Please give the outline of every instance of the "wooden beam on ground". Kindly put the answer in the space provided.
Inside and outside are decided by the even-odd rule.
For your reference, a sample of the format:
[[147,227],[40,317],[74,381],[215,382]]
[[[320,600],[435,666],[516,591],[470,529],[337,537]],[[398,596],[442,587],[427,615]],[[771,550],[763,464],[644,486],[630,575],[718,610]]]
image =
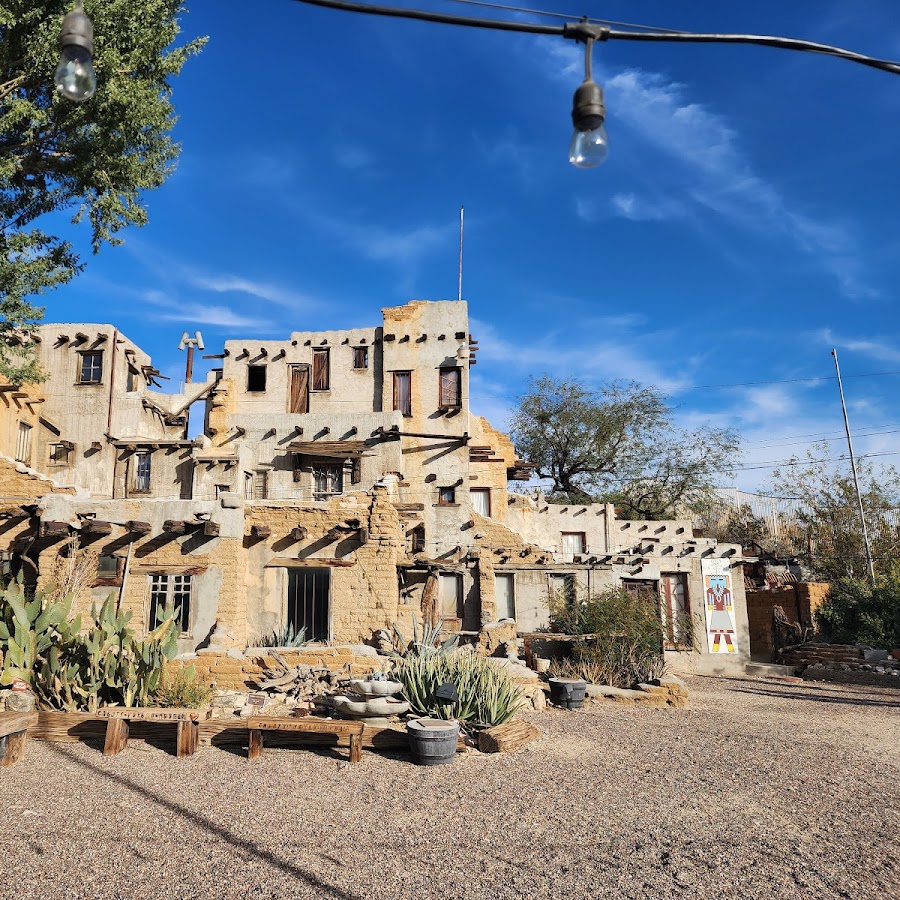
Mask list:
[[541,733],[537,727],[527,722],[515,720],[514,721],[479,732],[478,741],[479,751],[487,753],[516,751],[540,737]]

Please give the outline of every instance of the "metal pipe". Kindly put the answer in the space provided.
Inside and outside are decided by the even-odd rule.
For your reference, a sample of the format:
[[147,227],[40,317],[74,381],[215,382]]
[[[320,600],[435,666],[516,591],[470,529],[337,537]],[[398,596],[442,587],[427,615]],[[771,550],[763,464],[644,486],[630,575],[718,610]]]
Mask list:
[[832,355],[834,359],[847,440],[852,473],[857,501],[864,542],[866,559],[869,577],[873,587],[875,584],[875,574],[863,503],[859,485],[857,469],[856,465],[848,416],[842,384],[837,351],[832,349]]

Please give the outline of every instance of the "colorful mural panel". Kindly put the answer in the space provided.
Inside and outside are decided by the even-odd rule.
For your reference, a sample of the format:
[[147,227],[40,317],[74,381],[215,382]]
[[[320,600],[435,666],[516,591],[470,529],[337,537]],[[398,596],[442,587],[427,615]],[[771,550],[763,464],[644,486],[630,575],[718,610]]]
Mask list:
[[735,619],[733,606],[732,577],[728,560],[724,559],[703,559],[702,564],[702,573],[704,586],[708,648],[710,653],[733,653],[737,651],[735,628]]

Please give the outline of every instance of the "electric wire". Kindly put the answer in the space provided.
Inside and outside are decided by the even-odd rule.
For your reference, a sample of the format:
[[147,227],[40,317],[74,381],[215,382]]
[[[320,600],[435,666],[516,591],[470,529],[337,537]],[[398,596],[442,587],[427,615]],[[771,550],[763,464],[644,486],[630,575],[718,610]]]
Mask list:
[[558,36],[583,41],[587,37],[593,37],[597,40],[662,41],[676,42],[745,44],[806,52],[836,57],[894,74],[900,74],[900,62],[875,58],[839,47],[806,40],[767,35],[716,33],[698,33],[677,31],[643,30],[628,31],[611,29],[604,25],[592,25],[581,22],[567,22],[561,26],[454,15],[409,8],[389,7],[346,0],[294,0],[302,3],[343,11],[445,24],[515,32]]

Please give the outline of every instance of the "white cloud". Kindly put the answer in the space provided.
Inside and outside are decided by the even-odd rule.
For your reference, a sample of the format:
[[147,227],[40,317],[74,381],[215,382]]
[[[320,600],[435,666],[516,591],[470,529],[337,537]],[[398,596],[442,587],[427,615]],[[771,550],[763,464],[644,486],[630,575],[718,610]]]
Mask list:
[[661,221],[682,216],[686,213],[681,204],[671,201],[659,201],[644,197],[639,197],[633,193],[617,193],[611,199],[611,203],[614,213],[632,221]]
[[185,275],[192,286],[215,293],[243,293],[261,300],[272,302],[294,309],[302,307],[308,308],[314,304],[309,298],[290,290],[269,283],[257,281],[239,276],[228,274],[211,275],[185,268]]
[[869,338],[854,338],[844,337],[834,334],[831,329],[822,329],[813,336],[820,343],[837,349],[864,354],[880,361],[893,364],[900,363],[900,348],[881,340]]
[[456,238],[458,225],[454,223],[439,226],[425,225],[406,230],[400,229],[391,229],[378,225],[355,224],[349,218],[337,218],[317,216],[316,223],[370,260],[409,264],[428,254],[441,245],[451,247]]
[[238,328],[254,331],[261,331],[270,327],[271,323],[261,318],[257,315],[249,316],[242,315],[225,306],[183,301],[171,298],[160,291],[152,290],[144,293],[144,299],[155,307],[151,317],[156,320],[179,322],[188,325],[207,325],[220,328]]

